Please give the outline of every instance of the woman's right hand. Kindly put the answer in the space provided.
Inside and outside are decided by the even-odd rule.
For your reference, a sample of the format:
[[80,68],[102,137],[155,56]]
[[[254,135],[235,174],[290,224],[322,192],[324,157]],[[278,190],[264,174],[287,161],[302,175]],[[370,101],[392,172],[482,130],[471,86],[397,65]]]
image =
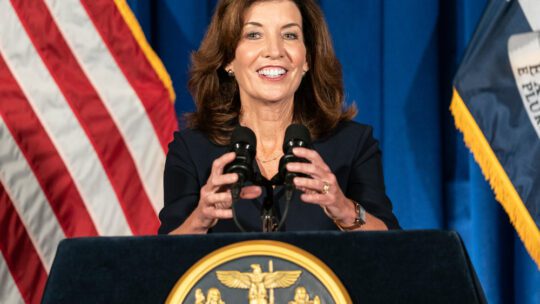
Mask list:
[[[214,160],[210,175],[205,185],[200,189],[200,198],[197,207],[181,226],[170,233],[172,234],[205,233],[216,224],[219,219],[229,219],[233,217],[232,208],[232,195],[229,186],[238,180],[238,175],[234,173],[224,174],[224,167],[235,159],[235,152],[229,152]],[[263,190],[258,186],[247,186],[242,188],[240,195],[241,199],[253,199],[259,197]]]

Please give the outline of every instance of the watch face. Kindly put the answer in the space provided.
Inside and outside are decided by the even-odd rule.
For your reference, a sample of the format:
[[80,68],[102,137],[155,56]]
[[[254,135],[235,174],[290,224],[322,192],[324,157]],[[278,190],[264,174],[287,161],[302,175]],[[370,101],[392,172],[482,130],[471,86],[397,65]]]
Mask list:
[[338,227],[341,231],[347,231],[355,229],[365,224],[366,217],[365,213],[366,213],[365,209],[358,203],[355,201],[351,200],[355,205],[355,212],[356,214],[354,222],[350,225],[346,226],[342,225],[339,221],[335,220],[334,221],[334,222]]
[[356,207],[357,215],[356,221],[361,225],[365,224],[366,217],[365,213],[366,213],[365,209],[358,203],[356,203]]

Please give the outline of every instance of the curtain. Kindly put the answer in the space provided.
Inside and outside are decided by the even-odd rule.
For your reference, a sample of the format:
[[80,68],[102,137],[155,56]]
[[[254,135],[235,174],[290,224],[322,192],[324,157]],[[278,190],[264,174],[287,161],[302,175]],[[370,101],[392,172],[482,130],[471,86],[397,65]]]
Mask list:
[[[540,303],[540,271],[526,251],[511,225],[508,217],[494,197],[478,166],[464,144],[462,136],[456,129],[448,108],[451,100],[453,77],[488,0],[407,0],[352,0],[346,1],[320,0],[343,69],[347,103],[355,103],[360,111],[355,120],[372,125],[383,149],[383,162],[388,194],[394,205],[394,210],[404,229],[442,229],[455,230],[460,234],[480,280],[489,303]],[[166,66],[171,76],[177,95],[175,107],[179,116],[194,109],[193,102],[186,88],[191,51],[197,49],[207,28],[216,0],[196,1],[162,0],[158,1],[130,0],[128,2],[139,20],[148,39]]]

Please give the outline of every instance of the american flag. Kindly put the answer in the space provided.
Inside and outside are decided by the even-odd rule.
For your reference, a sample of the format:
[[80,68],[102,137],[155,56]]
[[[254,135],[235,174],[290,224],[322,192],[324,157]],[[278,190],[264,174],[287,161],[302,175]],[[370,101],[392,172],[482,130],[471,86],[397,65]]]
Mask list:
[[163,194],[162,179],[167,146],[177,125],[173,105],[174,95],[170,79],[160,61],[150,48],[125,0],[0,0],[0,303],[39,303],[58,243],[65,238],[84,236],[136,235],[155,234],[159,224],[157,213],[161,209]]

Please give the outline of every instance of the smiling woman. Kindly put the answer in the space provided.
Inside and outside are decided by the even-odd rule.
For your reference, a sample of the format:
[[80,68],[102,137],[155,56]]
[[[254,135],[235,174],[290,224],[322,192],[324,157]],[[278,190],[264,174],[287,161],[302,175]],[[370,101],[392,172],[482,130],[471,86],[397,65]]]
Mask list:
[[308,70],[302,27],[302,17],[296,5],[292,1],[278,2],[262,2],[252,6],[246,11],[243,31],[235,53],[235,58],[227,65],[225,69],[234,73],[238,83],[241,103],[248,105],[259,102],[266,103],[279,103],[286,108],[286,112],[292,113],[294,94],[299,86],[303,76]]
[[[287,46],[296,45],[304,48],[306,65],[301,71],[308,71],[297,88],[294,100],[293,119],[305,125],[315,137],[320,137],[332,130],[340,120],[349,120],[357,113],[353,107],[343,110],[343,86],[341,66],[335,55],[329,32],[320,9],[313,1],[265,1],[241,0],[239,1],[223,1],[219,3],[199,50],[193,54],[189,87],[197,106],[197,110],[190,118],[190,126],[206,132],[213,141],[220,144],[227,144],[231,133],[239,119],[241,97],[239,93],[238,77],[232,78],[227,71],[232,69],[230,64],[237,60],[246,61],[251,54],[246,52],[239,53],[240,49],[254,50],[254,45],[265,45],[270,48],[281,47],[280,52]],[[264,10],[274,7],[274,12]],[[258,51],[268,51],[260,47]],[[271,29],[270,25],[278,28]]]
[[[329,33],[321,11],[313,0],[271,0],[267,1],[221,0],[218,5],[200,49],[193,54],[189,87],[197,106],[196,112],[188,116],[189,128],[175,134],[175,140],[170,144],[165,171],[165,206],[160,215],[162,223],[159,233],[197,233],[237,231],[232,219],[230,185],[238,180],[237,174],[224,172],[224,167],[235,159],[235,153],[226,153],[232,130],[239,125],[250,128],[256,135],[256,161],[253,170],[268,181],[277,175],[286,128],[293,123],[305,125],[314,141],[312,149],[296,148],[293,152],[296,157],[306,159],[307,163],[289,163],[285,169],[303,176],[294,178],[294,186],[300,190],[295,193],[283,230],[385,230],[399,227],[390,202],[385,193],[378,142],[372,137],[372,128],[350,121],[357,111],[354,107],[344,108],[341,67],[334,53]],[[244,226],[251,230],[259,230],[262,188],[252,185],[242,188],[238,215]],[[274,200],[278,206],[283,206],[283,186],[277,185]]]

